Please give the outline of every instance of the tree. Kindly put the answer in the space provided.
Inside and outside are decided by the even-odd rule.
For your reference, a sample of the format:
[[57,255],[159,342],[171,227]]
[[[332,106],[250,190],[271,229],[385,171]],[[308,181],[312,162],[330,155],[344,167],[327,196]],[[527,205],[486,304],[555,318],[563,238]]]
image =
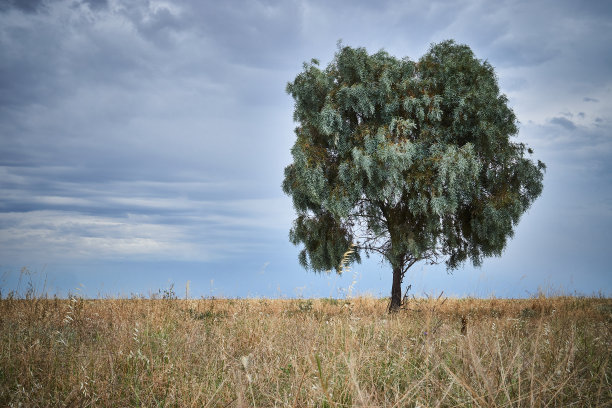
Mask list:
[[286,167],[282,190],[292,197],[297,216],[289,235],[292,243],[305,245],[299,256],[300,265],[318,272],[334,269],[339,273],[348,248],[354,249],[347,262],[360,262],[360,253],[379,253],[390,263],[393,273],[390,312],[401,307],[401,284],[406,271],[417,262],[439,263],[444,260],[449,271],[460,267],[468,258],[478,267],[486,256],[500,256],[521,216],[541,193],[545,165],[538,160],[536,164],[525,155],[534,153],[522,143],[511,142],[510,137],[518,133],[517,121],[505,95],[500,93],[493,67],[488,62],[477,59],[469,47],[450,40],[432,46],[418,62],[396,58],[383,51],[369,55],[365,49],[340,45],[332,62],[324,69],[319,69],[319,62],[304,63],[303,70],[285,89],[295,99],[294,120],[299,124],[295,131],[297,139],[291,150],[294,162]]

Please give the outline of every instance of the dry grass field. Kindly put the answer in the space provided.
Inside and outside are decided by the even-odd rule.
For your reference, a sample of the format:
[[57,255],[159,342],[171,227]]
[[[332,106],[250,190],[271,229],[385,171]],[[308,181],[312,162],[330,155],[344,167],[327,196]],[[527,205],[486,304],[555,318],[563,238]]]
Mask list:
[[347,300],[325,299],[243,299],[177,300],[173,292],[165,292],[160,299],[116,299],[90,300],[74,297],[64,300],[29,296],[25,299],[5,298],[0,301],[0,406],[76,406],[277,407],[607,407],[612,406],[612,299],[592,297],[537,297],[523,300],[487,299],[410,299],[405,310],[390,316],[386,311],[387,300],[363,297]]

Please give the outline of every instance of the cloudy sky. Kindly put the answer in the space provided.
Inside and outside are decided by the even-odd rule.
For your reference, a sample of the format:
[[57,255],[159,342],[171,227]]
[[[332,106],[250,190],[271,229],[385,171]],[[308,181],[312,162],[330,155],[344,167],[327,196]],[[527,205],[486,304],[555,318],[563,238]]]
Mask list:
[[[291,202],[280,190],[284,167],[292,161],[289,150],[294,141],[293,100],[283,91],[305,62],[317,57],[325,65],[333,58],[337,41],[416,60],[434,43],[450,38],[469,45],[480,59],[487,59],[495,68],[502,88],[521,123],[518,140],[527,143],[548,166],[542,195],[524,216],[502,258],[487,259],[479,270],[468,265],[448,276],[443,267],[415,265],[406,278],[416,294],[530,296],[541,290],[553,293],[612,294],[612,268],[609,260],[612,235],[612,7],[610,2],[538,1],[294,1],[0,0],[0,285],[3,295],[32,278],[38,289],[60,294],[79,293],[91,296],[150,294],[173,286],[182,296],[189,281],[191,296],[344,296],[347,292],[387,296],[391,283],[391,269],[373,257],[341,277],[314,274],[301,269],[287,235],[294,215]],[[23,266],[32,274],[19,280]]]

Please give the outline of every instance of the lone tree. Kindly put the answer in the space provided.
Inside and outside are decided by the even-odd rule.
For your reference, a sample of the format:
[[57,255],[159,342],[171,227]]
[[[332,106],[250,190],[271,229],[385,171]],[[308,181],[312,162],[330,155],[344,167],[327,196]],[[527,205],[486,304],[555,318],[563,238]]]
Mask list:
[[536,164],[525,155],[533,152],[523,144],[511,142],[509,137],[518,134],[517,120],[504,95],[500,93],[493,67],[488,62],[477,59],[469,47],[450,40],[432,46],[418,62],[396,58],[383,51],[370,55],[363,48],[339,47],[334,59],[323,71],[314,58],[285,90],[295,99],[296,141],[292,149],[293,163],[286,167],[282,190],[292,197],[297,216],[290,234],[291,243],[305,245],[298,258],[302,266],[319,272],[334,269],[341,274],[342,263],[360,261],[360,252],[379,253],[390,263],[393,272],[390,311],[398,310],[402,301],[402,280],[407,270],[419,261],[434,263],[445,261],[448,271],[458,268],[468,258],[478,267],[485,256],[500,256],[520,217],[541,193],[545,165],[538,160]]

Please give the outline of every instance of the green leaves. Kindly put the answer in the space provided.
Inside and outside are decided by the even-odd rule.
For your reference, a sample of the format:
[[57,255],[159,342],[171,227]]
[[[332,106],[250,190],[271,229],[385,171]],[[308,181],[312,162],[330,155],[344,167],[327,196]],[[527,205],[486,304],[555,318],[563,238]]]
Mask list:
[[525,157],[525,146],[509,141],[518,130],[514,113],[507,105],[507,98],[500,94],[493,67],[487,62],[476,59],[469,47],[446,41],[435,45],[416,63],[406,58],[400,60],[382,51],[369,55],[364,48],[340,47],[333,60],[323,71],[314,59],[286,88],[295,100],[296,142],[291,151],[295,161],[285,169],[284,192],[292,196],[298,216],[290,235],[292,243],[305,245],[299,259],[303,265],[319,271],[337,268],[350,243],[360,240],[355,251],[380,252],[393,266],[410,265],[418,260],[437,261],[446,258],[448,268],[455,268],[468,258],[478,265],[484,256],[500,255],[522,214],[541,193],[544,166]]
[[[342,268],[342,263],[344,255],[351,244],[349,233],[331,214],[322,212],[315,216],[309,216],[302,214],[295,220],[294,225],[290,233],[290,239],[293,244],[297,245],[303,243],[305,247],[300,254],[299,259],[300,263],[303,267],[312,269],[319,272],[336,269],[339,274]],[[359,260],[359,255],[356,253],[353,260]]]

